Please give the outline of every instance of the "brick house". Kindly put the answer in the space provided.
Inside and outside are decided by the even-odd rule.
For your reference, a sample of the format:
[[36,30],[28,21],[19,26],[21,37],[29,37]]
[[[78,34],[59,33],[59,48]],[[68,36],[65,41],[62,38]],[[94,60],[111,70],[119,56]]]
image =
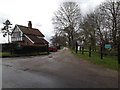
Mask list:
[[35,46],[44,46],[48,44],[48,40],[47,42],[44,38],[45,37],[38,29],[34,28],[32,28],[32,23],[30,20],[28,23],[28,27],[20,25],[15,25],[15,26],[12,32],[11,36],[11,40],[12,42],[16,42],[20,45],[24,45]]

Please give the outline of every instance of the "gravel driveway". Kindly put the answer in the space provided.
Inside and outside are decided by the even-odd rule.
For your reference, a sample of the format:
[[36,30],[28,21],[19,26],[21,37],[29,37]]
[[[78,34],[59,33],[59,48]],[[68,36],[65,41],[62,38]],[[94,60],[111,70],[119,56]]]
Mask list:
[[2,83],[3,88],[117,88],[118,86],[118,72],[113,70],[108,69],[98,65],[96,65],[90,62],[83,60],[78,57],[74,55],[66,48],[63,49],[58,51],[59,52],[54,52],[49,55],[37,56],[23,57],[7,58],[3,58],[2,63],[2,72],[3,78]]

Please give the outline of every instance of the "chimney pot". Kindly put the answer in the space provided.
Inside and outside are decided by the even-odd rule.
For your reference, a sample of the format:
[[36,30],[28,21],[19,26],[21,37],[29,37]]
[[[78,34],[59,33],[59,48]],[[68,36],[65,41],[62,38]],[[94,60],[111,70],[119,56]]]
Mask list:
[[31,29],[32,29],[32,22],[30,21],[28,21],[28,28]]

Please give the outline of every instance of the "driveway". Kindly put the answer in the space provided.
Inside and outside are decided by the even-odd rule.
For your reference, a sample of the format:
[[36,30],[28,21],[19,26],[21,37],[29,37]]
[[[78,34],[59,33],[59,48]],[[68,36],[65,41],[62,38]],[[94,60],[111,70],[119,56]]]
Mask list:
[[2,84],[3,88],[118,88],[118,72],[113,70],[108,69],[98,65],[96,65],[90,62],[83,60],[78,57],[74,55],[66,48],[63,49],[58,51],[59,52],[54,52],[49,55],[37,56],[23,57],[7,58],[3,58],[2,63],[2,73],[3,77]]

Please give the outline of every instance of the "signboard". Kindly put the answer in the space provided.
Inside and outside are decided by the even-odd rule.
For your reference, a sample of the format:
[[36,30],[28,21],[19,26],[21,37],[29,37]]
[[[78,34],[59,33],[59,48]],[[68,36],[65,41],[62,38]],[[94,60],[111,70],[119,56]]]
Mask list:
[[111,48],[111,44],[105,44],[105,48],[108,48],[106,49]]

